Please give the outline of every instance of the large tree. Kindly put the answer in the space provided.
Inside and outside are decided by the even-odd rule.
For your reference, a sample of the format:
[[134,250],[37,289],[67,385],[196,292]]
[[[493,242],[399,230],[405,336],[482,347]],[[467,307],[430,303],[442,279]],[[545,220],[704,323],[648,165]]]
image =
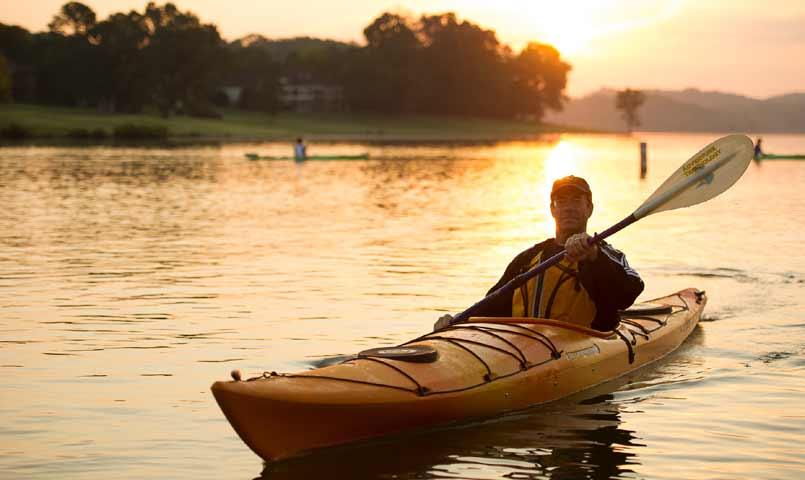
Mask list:
[[99,107],[104,110],[138,113],[151,100],[150,87],[154,73],[147,63],[143,50],[149,43],[149,34],[143,15],[131,10],[128,14],[116,13],[96,25],[89,33],[91,40],[97,47],[97,75],[101,80],[99,90],[100,96]]
[[145,52],[147,61],[154,71],[152,88],[155,103],[164,116],[179,111],[194,114],[207,115],[209,111],[208,100],[209,92],[220,73],[220,67],[224,61],[225,45],[218,32],[217,27],[211,24],[202,24],[196,15],[178,10],[174,4],[168,3],[161,7],[149,2],[144,15],[146,24],[150,34],[149,42]]
[[406,112],[507,117],[519,115],[540,119],[546,109],[561,109],[570,65],[562,60],[557,50],[550,46],[536,43],[530,44],[516,57],[507,46],[500,43],[494,32],[467,21],[460,21],[454,13],[421,16],[417,21],[400,14],[384,13],[375,19],[364,31],[367,46],[350,55],[344,63],[349,67],[343,81],[351,107],[389,113]]
[[546,109],[561,110],[566,99],[564,93],[567,83],[567,76],[571,68],[569,64],[562,60],[559,53],[553,46],[537,43],[530,43],[512,60],[514,89],[512,96],[514,112],[519,115],[526,115],[537,119],[541,119]]
[[421,85],[415,90],[420,93],[418,106],[421,111],[446,114],[491,116],[502,114],[500,101],[506,87],[506,77],[503,67],[507,49],[498,42],[494,31],[484,29],[468,21],[459,22],[453,12],[439,15],[423,16],[420,20],[420,35],[425,45],[417,78]]
[[343,78],[347,96],[351,104],[358,109],[390,113],[397,113],[413,110],[413,99],[412,90],[416,85],[414,80],[417,73],[417,57],[420,53],[422,46],[410,19],[398,14],[384,13],[363,30],[368,45],[364,49],[349,53],[346,63],[349,67]]

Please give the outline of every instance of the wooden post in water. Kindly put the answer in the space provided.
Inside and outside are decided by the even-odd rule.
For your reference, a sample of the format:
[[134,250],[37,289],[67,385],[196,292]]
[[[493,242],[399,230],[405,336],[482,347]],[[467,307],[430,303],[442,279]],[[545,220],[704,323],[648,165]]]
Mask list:
[[647,167],[647,142],[640,142],[640,178],[642,179],[646,177]]

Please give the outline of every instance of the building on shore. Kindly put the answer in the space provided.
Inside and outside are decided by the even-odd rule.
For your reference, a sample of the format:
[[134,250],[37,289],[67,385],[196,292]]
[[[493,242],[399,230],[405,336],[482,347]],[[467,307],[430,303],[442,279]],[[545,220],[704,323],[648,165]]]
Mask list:
[[345,109],[344,93],[342,86],[315,81],[310,74],[299,74],[280,78],[279,100],[284,109],[299,112],[339,112]]

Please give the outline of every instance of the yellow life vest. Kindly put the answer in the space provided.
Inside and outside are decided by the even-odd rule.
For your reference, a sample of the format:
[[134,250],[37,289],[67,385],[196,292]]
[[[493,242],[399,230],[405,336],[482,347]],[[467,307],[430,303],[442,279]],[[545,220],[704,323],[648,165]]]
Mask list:
[[[531,317],[555,319],[583,326],[590,327],[596,316],[597,309],[593,300],[578,280],[578,263],[563,259],[560,263],[531,279],[513,293],[512,302],[512,317]],[[539,252],[531,261],[528,268],[532,268],[542,261],[543,252]]]

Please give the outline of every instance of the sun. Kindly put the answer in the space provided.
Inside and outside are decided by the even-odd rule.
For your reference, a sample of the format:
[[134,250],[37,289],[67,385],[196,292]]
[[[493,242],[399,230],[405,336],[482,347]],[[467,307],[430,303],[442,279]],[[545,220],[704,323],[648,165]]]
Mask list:
[[585,52],[595,35],[595,28],[594,21],[589,12],[584,13],[584,9],[572,9],[560,4],[552,7],[543,13],[547,18],[540,24],[539,31],[542,42],[550,44],[557,48],[565,56],[572,56]]
[[531,40],[549,44],[557,48],[563,57],[573,57],[594,53],[596,42],[604,38],[634,30],[648,28],[678,14],[685,0],[666,0],[662,2],[647,0],[563,0],[559,1],[525,0],[502,2],[495,2],[496,18],[501,20],[501,28],[509,36],[516,39],[515,43],[526,43]]
[[596,35],[598,26],[596,23],[600,16],[601,4],[605,2],[593,0],[566,0],[559,2],[523,2],[518,5],[522,8],[522,15],[519,20],[521,29],[527,29],[542,43],[546,43],[555,46],[563,56],[571,56],[583,53],[590,47],[592,41]]

